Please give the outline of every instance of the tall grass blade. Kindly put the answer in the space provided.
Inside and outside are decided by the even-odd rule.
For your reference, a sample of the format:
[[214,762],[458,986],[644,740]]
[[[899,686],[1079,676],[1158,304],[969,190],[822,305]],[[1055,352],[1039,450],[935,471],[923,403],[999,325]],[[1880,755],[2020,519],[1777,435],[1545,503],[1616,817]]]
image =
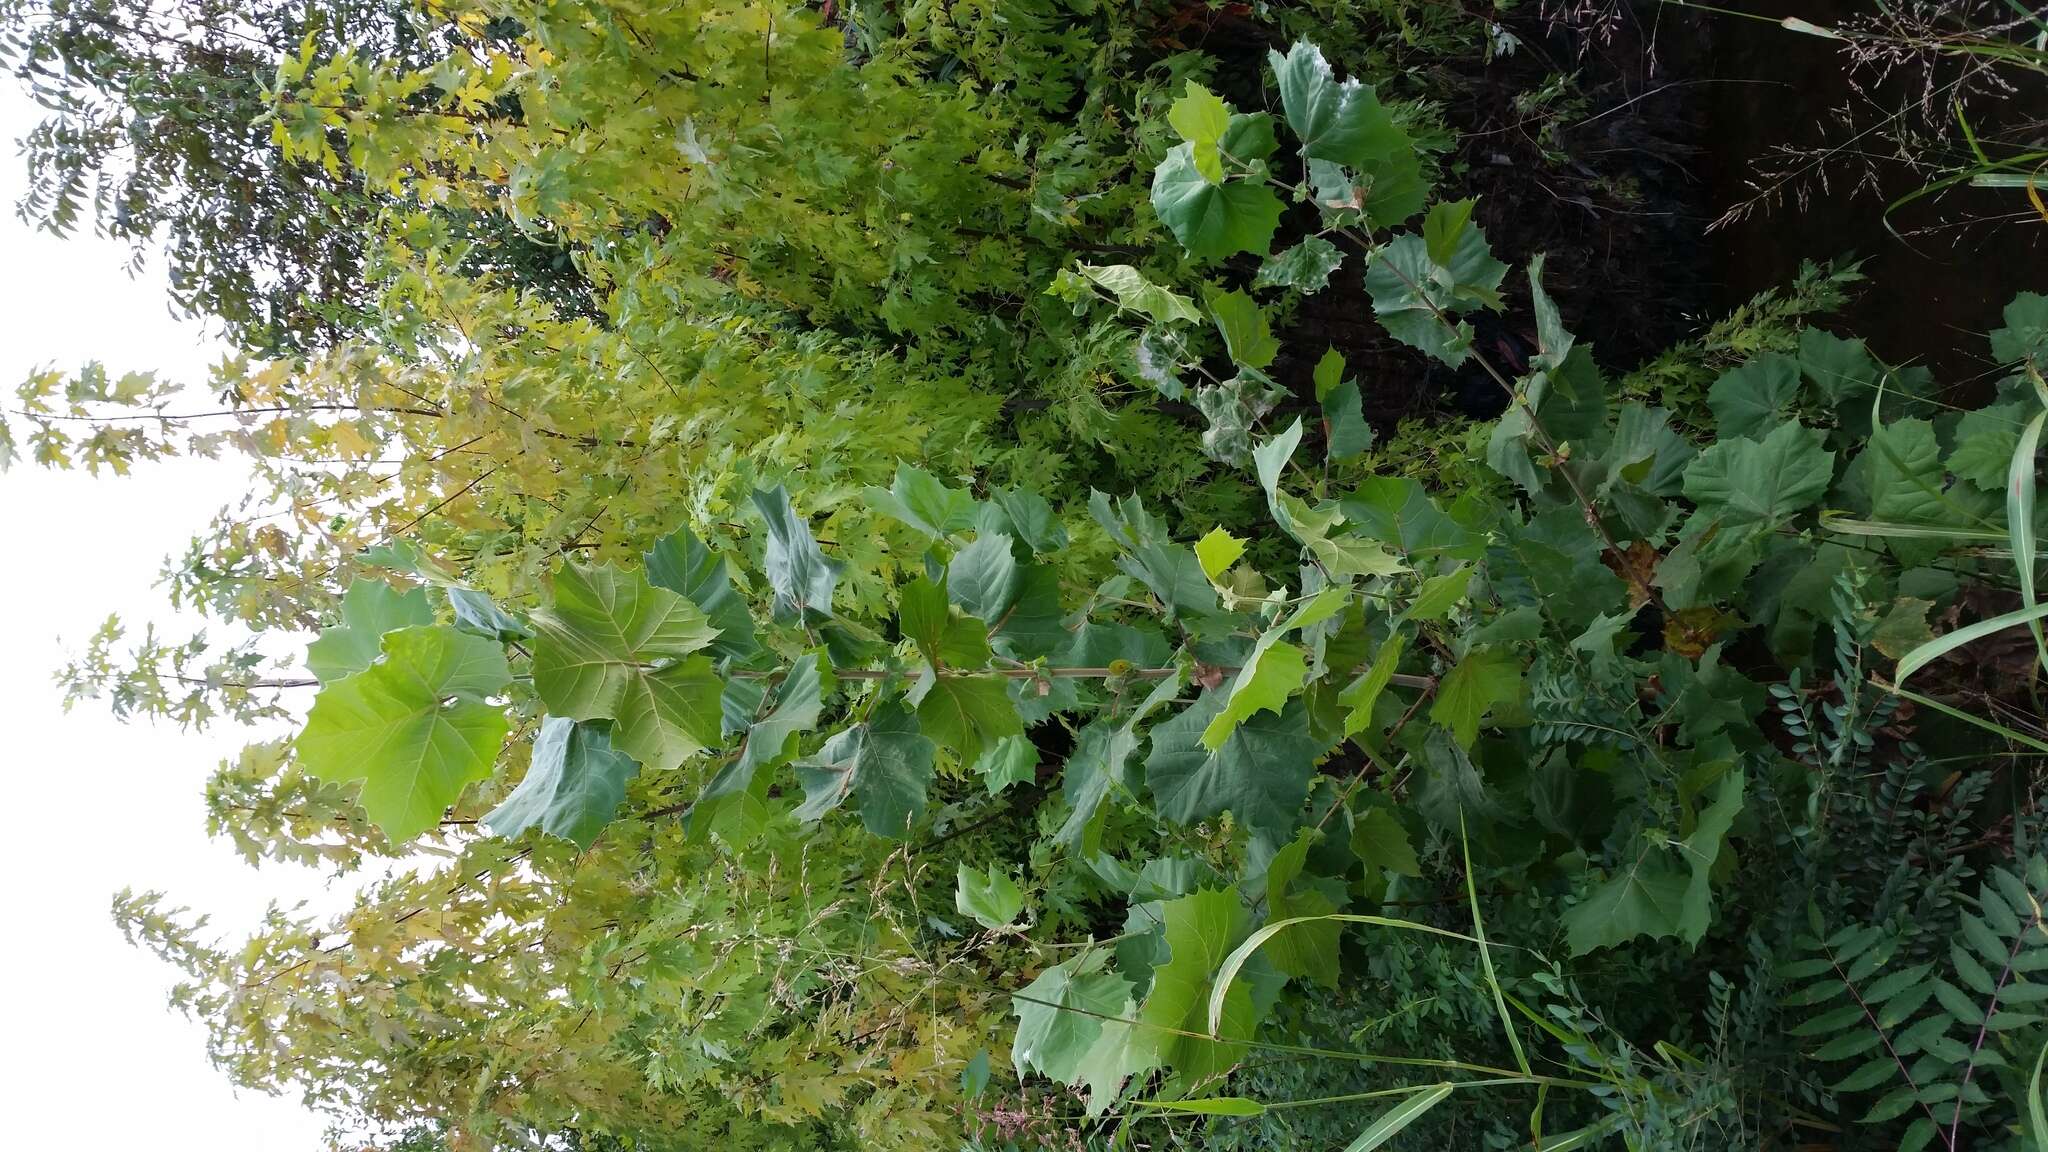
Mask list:
[[[2036,495],[2036,459],[2044,422],[2048,420],[2048,407],[2031,418],[2020,436],[2009,467],[2007,495],[2007,527],[2024,610],[2032,610],[2036,605],[2035,582],[2036,555],[2033,523]],[[2040,664],[2048,667],[2048,643],[2038,619],[2026,622],[2036,644]]]
[[1241,1097],[1214,1097],[1190,1100],[1174,1100],[1152,1099],[1132,1102],[1138,1106],[1194,1114],[1228,1116],[1255,1116],[1265,1114],[1268,1106],[1258,1101]]
[[1611,1134],[1618,1125],[1618,1116],[1554,1138],[1540,1146],[1540,1152],[1570,1152],[1591,1147],[1596,1143]]
[[1891,521],[1879,521],[1855,518],[1832,511],[1823,511],[1819,524],[1824,529],[1846,535],[1907,539],[1944,539],[2006,542],[2009,538],[2006,532],[1987,529],[1975,529]]
[[1477,899],[1463,812],[1460,812],[1461,847],[1469,905],[1480,953],[1484,975],[1491,992],[1501,1024],[1513,1053],[1518,1069],[1526,1075],[1531,1071],[1513,1019],[1509,1012],[1493,966]]
[[1345,1152],[1371,1152],[1402,1131],[1454,1091],[1454,1085],[1446,1082],[1437,1084],[1421,1091],[1382,1114],[1371,1125],[1346,1147]]
[[1942,702],[1896,685],[1873,680],[1883,689],[1896,695],[1998,735],[2004,738],[2041,752],[2048,753],[2048,743],[2016,731],[2008,727],[1972,714]]
[[2028,1135],[2037,1149],[2048,1149],[2048,1112],[2044,1112],[2042,1093],[2042,1077],[2044,1061],[2048,1061],[2048,1045],[2044,1045],[2034,1064],[2028,1085]]
[[1219,969],[1211,991],[1208,1015],[1209,1032],[1213,1035],[1219,1030],[1228,991],[1252,954],[1279,933],[1295,925],[1326,921],[1372,925],[1425,933],[1476,944],[1481,942],[1475,937],[1410,921],[1363,914],[1332,913],[1292,918],[1270,923],[1257,930],[1228,955]]
[[1902,686],[1910,675],[1931,662],[1962,646],[2012,627],[2029,624],[2048,615],[2048,605],[2038,604],[2031,607],[1989,618],[1938,637],[1915,648],[1899,661],[1895,681]]

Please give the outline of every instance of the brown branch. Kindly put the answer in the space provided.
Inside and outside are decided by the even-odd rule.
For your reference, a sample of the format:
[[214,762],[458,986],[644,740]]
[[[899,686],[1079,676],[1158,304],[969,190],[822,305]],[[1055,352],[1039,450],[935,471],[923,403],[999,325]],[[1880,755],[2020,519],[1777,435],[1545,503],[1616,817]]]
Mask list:
[[[1557,442],[1551,438],[1542,424],[1533,405],[1476,346],[1468,352],[1482,369],[1505,393],[1511,406],[1520,407],[1527,417],[1531,436],[1544,453],[1553,458],[1557,458]],[[1609,553],[1619,557],[1622,552],[1600,515],[1597,506],[1587,495],[1569,468],[1561,460],[1555,472],[1562,477],[1580,506],[1584,520],[1600,535]],[[1404,271],[1391,261],[1379,260],[1381,264],[1393,272],[1447,330],[1456,334],[1456,324]],[[1645,599],[1653,601],[1657,598],[1639,573],[1629,570],[1623,573],[1635,592]],[[1378,256],[1380,248],[1368,239],[1361,239],[1348,228],[1340,232],[1364,249],[1369,258]]]
[[386,534],[384,540],[397,539],[428,517],[467,493],[498,470],[500,466],[494,465],[477,476],[455,492],[444,498],[399,528]]
[[[1168,678],[1180,671],[1177,666],[1118,669],[1106,666],[1038,667],[1025,666],[1014,668],[963,669],[944,667],[932,669],[938,678],[961,679],[993,677],[1013,680],[1058,679],[1100,679],[1123,678],[1141,680],[1159,680]],[[883,681],[899,676],[909,676],[911,672],[888,669],[832,669],[832,675],[840,680]],[[1436,682],[1434,677],[1395,673],[1389,683],[1412,688],[1433,688]],[[741,669],[730,671],[727,676],[737,679],[781,680],[787,674],[786,670],[754,671]],[[1211,666],[1214,671],[1228,675],[1242,671],[1238,666]]]
[[306,404],[226,409],[187,413],[151,413],[102,416],[38,413],[16,408],[13,413],[26,419],[38,421],[70,421],[100,423],[155,420],[169,422],[233,416],[318,412],[355,412],[368,415],[383,413],[418,415],[440,418],[446,415],[445,411],[431,408],[393,407],[388,408],[348,404]]
[[[1380,765],[1370,750],[1361,742],[1356,742],[1368,760],[1346,785],[1345,789],[1326,810],[1315,826],[1319,831],[1334,813],[1344,806],[1362,784],[1370,768]],[[1416,713],[1423,702],[1433,695],[1437,682],[1434,677],[1421,678],[1396,675],[1390,679],[1396,682],[1404,680],[1423,680],[1423,690],[1402,714],[1384,737],[1385,741],[1393,741]]]

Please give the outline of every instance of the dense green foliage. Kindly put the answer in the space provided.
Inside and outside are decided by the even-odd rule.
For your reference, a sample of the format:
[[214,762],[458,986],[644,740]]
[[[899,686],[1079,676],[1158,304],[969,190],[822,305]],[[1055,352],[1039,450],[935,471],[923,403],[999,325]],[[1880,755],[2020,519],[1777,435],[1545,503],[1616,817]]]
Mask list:
[[[0,457],[115,471],[177,453],[243,453],[261,485],[169,570],[174,599],[257,631],[232,647],[103,633],[65,678],[130,714],[293,723],[291,738],[254,744],[211,783],[215,828],[250,855],[350,873],[395,860],[334,923],[279,910],[253,939],[214,944],[154,893],[116,902],[123,927],[188,973],[174,999],[208,1023],[215,1058],[242,1083],[293,1091],[397,1146],[736,1149],[1135,1147],[2039,1147],[2037,1055],[2048,1045],[2038,779],[2035,455],[2048,411],[2048,296],[2020,295],[1988,342],[1997,392],[1975,404],[1817,324],[1857,275],[1822,267],[1622,378],[1562,318],[1574,288],[1495,256],[1412,54],[1505,51],[1501,28],[1404,2],[1290,9],[1257,55],[1189,50],[1194,9],[1026,1],[868,11],[712,0],[648,8],[588,1],[529,7],[433,3],[390,16],[408,50],[299,33],[258,93],[279,187],[345,189],[346,324],[264,331],[216,374],[224,425],[151,377],[39,373],[0,429]],[[1348,290],[1412,372],[1467,372],[1506,406],[1498,419],[1369,423],[1370,379],[1300,316],[1307,300]],[[177,236],[212,177],[185,169],[135,192]],[[68,8],[17,16],[19,44],[64,43]],[[102,92],[139,62],[66,66],[66,82]],[[251,326],[248,301],[217,285],[188,303]],[[92,150],[31,153],[52,172],[102,165]],[[236,239],[300,264],[315,258],[258,229]],[[517,254],[527,244],[569,254],[543,272]],[[298,289],[292,303],[334,317],[337,299]],[[308,641],[273,668],[271,633]]]

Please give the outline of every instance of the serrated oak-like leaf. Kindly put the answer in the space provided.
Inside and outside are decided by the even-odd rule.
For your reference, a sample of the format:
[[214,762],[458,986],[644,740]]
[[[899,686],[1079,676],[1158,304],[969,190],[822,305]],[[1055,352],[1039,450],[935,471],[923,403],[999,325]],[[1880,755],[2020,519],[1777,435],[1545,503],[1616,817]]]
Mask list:
[[308,647],[306,661],[308,669],[325,685],[367,669],[380,655],[382,635],[395,629],[433,624],[433,612],[424,588],[415,588],[400,592],[381,580],[358,578],[351,583],[341,602],[341,623],[323,630]]
[[1233,677],[1224,699],[1224,705],[1203,731],[1202,743],[1212,750],[1220,748],[1242,722],[1261,711],[1279,712],[1302,686],[1308,675],[1307,654],[1300,647],[1277,640],[1281,630],[1276,628],[1261,635],[1243,666]]
[[1160,1065],[1153,1030],[1122,1020],[1103,1021],[1100,1037],[1090,1048],[1076,1071],[1076,1085],[1086,1085],[1088,1096],[1086,1110],[1090,1117],[1099,1116],[1122,1097],[1128,1084],[1139,1082]]
[[[1314,829],[1305,828],[1273,856],[1267,868],[1267,922],[1328,916],[1339,908],[1323,891],[1299,881],[1306,865],[1307,854],[1319,835]],[[1336,987],[1339,974],[1339,941],[1342,925],[1335,920],[1317,919],[1281,930],[1263,947],[1277,969],[1290,977],[1307,977],[1327,987]]]
[[1938,523],[1944,516],[1946,479],[1933,424],[1918,418],[1898,420],[1876,428],[1850,469],[1859,478],[1868,498],[1868,514],[1872,519],[1900,523]]
[[1362,482],[1353,494],[1340,503],[1347,520],[1361,533],[1381,541],[1408,556],[1477,555],[1483,550],[1475,546],[1472,534],[1440,508],[1419,481],[1409,476],[1374,476]]
[[653,587],[641,572],[625,573],[610,565],[588,567],[570,562],[557,571],[553,606],[534,614],[534,689],[553,713],[581,720],[613,719],[613,743],[650,769],[670,769],[721,739],[720,682],[708,657],[691,655],[708,646],[718,634],[698,608],[669,589]]
[[1194,549],[1203,572],[1211,581],[1219,581],[1221,577],[1245,552],[1246,544],[1219,526],[1215,528],[1196,543]]
[[1404,876],[1419,877],[1421,873],[1419,861],[1407,830],[1390,809],[1376,806],[1364,809],[1354,816],[1351,843],[1354,853],[1369,864]]
[[1191,256],[1221,259],[1240,252],[1266,253],[1284,206],[1271,189],[1263,184],[1235,181],[1213,184],[1198,169],[1191,144],[1183,143],[1171,149],[1155,171],[1150,196],[1155,212]]
[[1014,659],[1029,660],[1049,655],[1067,642],[1057,569],[1046,564],[1016,562],[1011,536],[1000,532],[984,532],[955,555],[946,572],[946,593],[972,618],[982,621],[988,643],[1000,654]]
[[1191,148],[1194,161],[1204,177],[1213,183],[1220,183],[1224,177],[1219,143],[1230,122],[1231,112],[1225,102],[1200,84],[1189,82],[1185,93],[1169,108],[1168,123]]
[[915,708],[920,729],[935,742],[954,751],[963,765],[976,762],[987,748],[1004,738],[1023,733],[1023,721],[1002,680],[982,677],[943,676],[927,673],[913,688],[908,698]]
[[1371,448],[1376,439],[1374,431],[1364,418],[1361,393],[1357,381],[1346,377],[1324,391],[1318,384],[1318,402],[1322,411],[1329,457],[1339,461],[1352,459]]
[[1139,313],[1161,324],[1199,321],[1202,315],[1191,299],[1152,282],[1132,265],[1092,265],[1077,262],[1073,273],[1111,293],[1120,307]]
[[1830,403],[1845,406],[1860,400],[1867,402],[1883,371],[1861,340],[1844,339],[1818,328],[1808,327],[1801,332],[1797,362],[1803,375],[1817,386]]
[[1455,258],[1464,230],[1468,227],[1477,199],[1467,198],[1455,201],[1444,201],[1434,205],[1425,220],[1422,232],[1428,257],[1435,265],[1446,266],[1451,264]]
[[1037,555],[1055,553],[1067,547],[1069,540],[1066,528],[1047,500],[1034,490],[992,487],[976,526],[978,532],[986,535],[1003,534],[1022,541]]
[[1955,447],[1947,461],[1948,470],[1984,492],[2002,493],[2010,477],[2010,465],[2028,415],[2022,404],[2010,403],[1964,413],[1959,419],[1954,432]]
[[1307,548],[1327,575],[1338,579],[1364,575],[1384,576],[1407,570],[1407,566],[1389,553],[1378,540],[1337,531],[1347,518],[1337,503],[1328,501],[1312,507],[1279,486],[1283,470],[1299,445],[1303,431],[1299,417],[1272,438],[1258,445],[1252,453],[1255,469],[1268,501],[1268,510],[1280,528]]
[[323,687],[295,744],[299,765],[314,776],[333,782],[362,781],[360,804],[393,843],[403,843],[435,824],[468,784],[488,776],[509,728],[503,710],[483,700],[507,687],[511,675],[499,644],[447,626],[416,626],[385,633],[380,658],[368,668]]
[[1460,366],[1470,353],[1472,326],[1455,320],[1456,315],[1482,306],[1499,307],[1498,289],[1507,267],[1492,257],[1481,229],[1468,224],[1460,233],[1453,264],[1441,266],[1430,259],[1424,238],[1411,234],[1398,235],[1376,253],[1366,272],[1366,288],[1372,299],[1375,315],[1391,335],[1452,367]]
[[513,837],[534,826],[588,849],[612,818],[625,795],[626,784],[640,769],[632,759],[613,748],[607,725],[602,722],[580,722],[552,715],[545,718],[535,739],[526,776],[503,802],[483,818],[486,826],[494,836]]
[[1697,945],[1708,929],[1710,918],[1710,875],[1735,818],[1743,807],[1745,779],[1742,769],[1737,766],[1730,768],[1718,783],[1714,800],[1698,814],[1693,833],[1683,842],[1683,856],[1692,872],[1676,929],[1680,937],[1692,945]]
[[986,625],[977,618],[959,614],[949,600],[947,582],[936,583],[923,576],[900,588],[898,602],[899,631],[914,642],[927,662],[934,667],[977,668],[985,666],[991,655],[986,636]]
[[1723,374],[1709,389],[1708,402],[1716,417],[1716,429],[1721,439],[1740,437],[1759,439],[1790,414],[1801,393],[1801,376],[1798,361],[1782,354],[1767,352]]
[[1270,366],[1281,346],[1273,336],[1266,313],[1251,297],[1240,291],[1217,292],[1212,290],[1206,295],[1206,303],[1232,361],[1241,368],[1262,369]]
[[738,764],[740,770],[750,776],[754,771],[781,764],[794,755],[796,738],[802,733],[815,730],[822,713],[824,696],[833,689],[832,673],[817,652],[807,652],[792,663],[787,674],[776,688],[773,706],[769,714],[751,725]]
[[1197,557],[1190,548],[1171,542],[1166,525],[1148,513],[1135,495],[1116,502],[1097,490],[1090,497],[1091,514],[1121,551],[1118,567],[1150,589],[1171,612],[1213,616],[1219,609],[1217,593],[1204,575]]
[[759,770],[777,767],[794,757],[800,734],[816,729],[826,695],[832,691],[834,682],[830,670],[817,652],[807,652],[795,660],[775,691],[773,707],[765,717],[753,720],[754,710],[749,710],[744,728],[747,734],[739,756],[721,767],[703,789],[685,820],[695,820],[698,812],[727,798],[748,793]]
[[1214,752],[1202,743],[1202,734],[1223,707],[1223,693],[1212,690],[1185,710],[1154,727],[1151,734],[1152,748],[1145,763],[1147,780],[1159,815],[1178,824],[1190,824],[1228,810],[1245,826],[1285,834],[1296,825],[1319,746],[1308,731],[1306,710],[1299,699],[1291,700],[1281,713],[1259,713],[1241,723]]
[[1469,565],[1461,563],[1451,570],[1424,579],[1419,588],[1416,597],[1402,614],[1402,619],[1408,621],[1432,621],[1444,618],[1452,608],[1464,600],[1472,573]]
[[974,527],[979,506],[971,492],[949,487],[932,475],[914,466],[899,462],[890,489],[868,488],[865,495],[880,509],[900,522],[929,537],[941,538]]
[[2020,292],[2003,309],[2004,326],[1991,332],[1990,343],[1994,359],[2001,364],[2010,364],[2030,357],[2048,361],[2048,295],[2031,292]]
[[1062,769],[1062,795],[1071,810],[1055,839],[1083,855],[1091,855],[1099,845],[1101,804],[1115,791],[1128,790],[1127,763],[1140,744],[1139,727],[1151,714],[1177,699],[1184,677],[1177,667],[1173,674],[1160,680],[1135,710],[1118,725],[1102,717],[1080,730],[1073,750]]
[[1530,287],[1532,311],[1537,325],[1538,351],[1532,358],[1532,367],[1552,372],[1563,365],[1576,341],[1576,337],[1563,324],[1560,310],[1541,282],[1546,255],[1538,252],[1529,262],[1527,276]]
[[1379,647],[1370,666],[1338,695],[1338,704],[1345,709],[1344,732],[1349,737],[1370,727],[1374,708],[1379,696],[1390,683],[1404,649],[1406,633],[1395,631]]
[[1292,246],[1268,257],[1261,266],[1253,282],[1253,288],[1280,287],[1294,288],[1306,295],[1313,295],[1326,288],[1330,276],[1342,265],[1344,256],[1335,245],[1319,236],[1309,236]]
[[1562,914],[1572,955],[1582,955],[1597,948],[1617,945],[1641,935],[1656,937],[1675,935],[1683,916],[1689,881],[1687,874],[1672,864],[1663,850],[1645,845],[1634,863],[1600,884],[1582,901]]
[[1038,749],[1026,736],[1004,737],[986,750],[972,767],[982,777],[990,795],[998,795],[1013,784],[1028,783],[1034,780],[1039,759]]
[[933,777],[934,745],[921,731],[916,717],[892,701],[878,706],[870,720],[832,735],[814,757],[797,763],[797,775],[807,797],[795,813],[800,820],[816,821],[851,797],[865,826],[872,834],[902,840],[924,811],[928,788]]

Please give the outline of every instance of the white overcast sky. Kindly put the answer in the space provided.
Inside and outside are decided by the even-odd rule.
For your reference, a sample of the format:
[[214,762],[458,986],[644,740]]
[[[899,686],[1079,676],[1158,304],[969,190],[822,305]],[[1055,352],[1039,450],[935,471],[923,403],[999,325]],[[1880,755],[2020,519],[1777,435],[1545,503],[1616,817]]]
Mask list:
[[[324,1122],[292,1101],[234,1089],[205,1059],[202,1029],[164,1007],[174,970],[124,943],[109,917],[110,896],[123,886],[164,889],[229,931],[254,923],[272,897],[287,902],[322,893],[317,875],[290,867],[251,868],[204,832],[203,783],[216,763],[257,735],[243,728],[192,734],[170,725],[123,724],[92,703],[65,714],[50,674],[114,611],[135,626],[152,619],[175,634],[195,622],[174,617],[156,584],[163,556],[175,552],[246,483],[236,462],[180,461],[140,468],[128,478],[93,478],[20,465],[0,476],[0,766],[6,775],[6,833],[0,836],[0,998],[8,1041],[0,1050],[9,1146],[24,1148],[310,1152],[323,1147]],[[114,370],[155,369],[197,383],[220,352],[197,327],[168,316],[160,263],[132,280],[123,268],[124,249],[87,236],[60,240],[30,231],[13,216],[23,179],[12,145],[33,122],[36,109],[0,74],[0,308],[0,406],[13,407],[14,386],[34,367],[100,360]]]

